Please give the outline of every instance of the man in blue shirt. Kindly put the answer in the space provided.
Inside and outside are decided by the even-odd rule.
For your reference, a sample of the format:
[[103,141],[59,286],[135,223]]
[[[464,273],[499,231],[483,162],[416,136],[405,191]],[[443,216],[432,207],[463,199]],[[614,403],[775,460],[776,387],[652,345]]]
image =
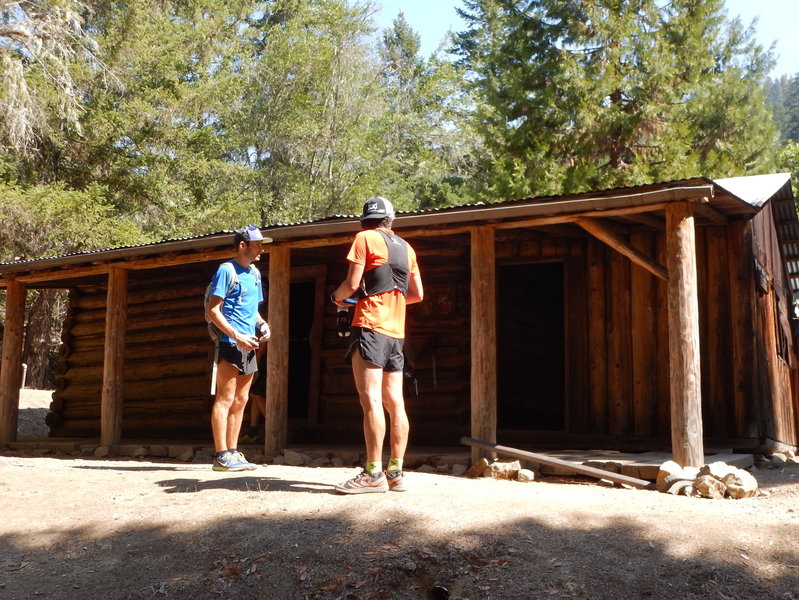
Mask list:
[[234,243],[236,254],[234,259],[219,266],[211,282],[206,318],[221,332],[218,346],[216,372],[216,394],[211,416],[211,422],[216,454],[213,463],[213,471],[238,471],[255,469],[256,465],[247,461],[244,456],[236,447],[253,377],[257,370],[256,349],[270,337],[270,328],[257,309],[263,300],[260,271],[253,264],[259,260],[265,242],[271,242],[271,238],[264,238],[257,226],[251,225],[235,232]]

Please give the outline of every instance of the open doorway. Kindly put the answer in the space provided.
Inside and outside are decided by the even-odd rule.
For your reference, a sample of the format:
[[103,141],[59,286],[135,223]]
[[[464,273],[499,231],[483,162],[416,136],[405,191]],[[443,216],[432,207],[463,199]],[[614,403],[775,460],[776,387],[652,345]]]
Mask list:
[[311,380],[311,332],[313,325],[315,310],[315,280],[292,283],[290,290],[289,345],[288,419],[307,419],[309,415],[309,384]]
[[513,264],[498,265],[497,272],[498,414],[498,429],[563,431],[565,427],[564,304],[564,268],[561,262]]

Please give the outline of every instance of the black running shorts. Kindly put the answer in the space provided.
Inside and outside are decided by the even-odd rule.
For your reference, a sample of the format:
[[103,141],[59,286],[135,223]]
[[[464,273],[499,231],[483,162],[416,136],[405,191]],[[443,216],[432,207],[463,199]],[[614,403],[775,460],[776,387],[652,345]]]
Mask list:
[[229,342],[219,342],[219,360],[225,360],[237,368],[242,376],[257,372],[256,350],[244,350],[239,348],[236,344]]
[[356,347],[365,361],[382,368],[385,372],[402,371],[404,366],[404,357],[403,350],[404,340],[390,337],[376,332],[372,330],[359,327],[352,327],[350,344],[344,359],[350,361]]

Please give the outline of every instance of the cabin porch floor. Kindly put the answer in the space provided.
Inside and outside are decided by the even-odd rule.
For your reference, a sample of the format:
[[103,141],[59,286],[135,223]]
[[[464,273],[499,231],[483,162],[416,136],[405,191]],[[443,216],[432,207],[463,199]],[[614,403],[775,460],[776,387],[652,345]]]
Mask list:
[[[171,459],[192,462],[196,451],[204,451],[209,454],[214,450],[204,441],[193,441],[151,440],[127,441],[109,448],[101,448],[97,439],[20,438],[6,446],[12,451],[28,454],[52,454],[79,457],[143,457]],[[650,452],[636,453],[606,450],[552,450],[540,451],[524,448],[530,451],[567,461],[641,479],[655,480],[661,464],[673,457],[667,452]],[[448,473],[454,464],[471,465],[471,448],[464,446],[415,446],[408,449],[405,459],[406,468],[412,471],[426,464],[439,472]],[[364,459],[362,445],[323,444],[299,444],[288,446],[289,450],[310,456],[312,460],[340,458],[345,466],[361,465]],[[754,455],[735,453],[728,449],[706,451],[705,464],[720,461],[744,469],[754,465]],[[545,475],[569,475],[573,473],[562,469],[521,461],[523,467],[538,470]],[[241,444],[240,449],[257,462],[272,463],[264,459],[261,444]],[[500,460],[514,460],[499,455]]]

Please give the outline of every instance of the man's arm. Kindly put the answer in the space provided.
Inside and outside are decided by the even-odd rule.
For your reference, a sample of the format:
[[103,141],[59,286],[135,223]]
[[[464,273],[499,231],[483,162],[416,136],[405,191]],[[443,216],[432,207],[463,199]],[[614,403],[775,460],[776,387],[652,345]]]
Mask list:
[[253,336],[242,334],[235,330],[225,317],[222,311],[223,298],[216,296],[210,296],[208,304],[207,316],[222,332],[235,341],[238,346],[245,350],[252,350],[257,348],[259,344]]
[[266,320],[264,320],[259,311],[256,315],[257,321],[256,325],[257,337],[262,341],[268,341],[271,337],[271,330]]
[[411,304],[420,302],[423,300],[424,294],[422,281],[420,275],[415,274],[410,277],[408,289],[408,293],[406,297],[406,304]]
[[356,292],[360,285],[364,270],[364,265],[350,262],[348,273],[346,278],[333,293],[331,297],[337,306],[346,306],[342,300],[350,297]]

